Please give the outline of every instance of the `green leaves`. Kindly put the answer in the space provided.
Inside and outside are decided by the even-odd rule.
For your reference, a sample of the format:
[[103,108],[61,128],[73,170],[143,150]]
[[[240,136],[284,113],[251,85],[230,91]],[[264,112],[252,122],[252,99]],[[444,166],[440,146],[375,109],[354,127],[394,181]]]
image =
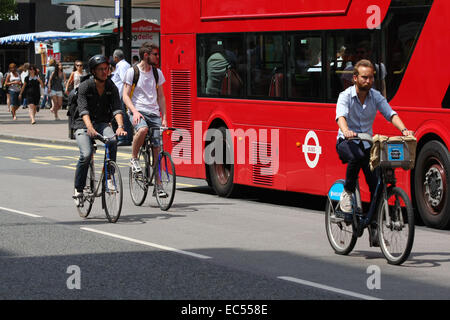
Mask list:
[[0,0],[0,19],[3,20],[11,20],[11,17],[16,13],[16,9],[17,5],[15,0]]

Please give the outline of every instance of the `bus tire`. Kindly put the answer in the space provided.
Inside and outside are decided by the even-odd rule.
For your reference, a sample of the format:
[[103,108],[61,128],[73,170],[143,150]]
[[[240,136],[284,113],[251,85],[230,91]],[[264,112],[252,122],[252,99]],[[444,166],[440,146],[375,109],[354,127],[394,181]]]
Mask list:
[[421,150],[417,158],[415,169],[414,182],[415,200],[417,208],[422,219],[426,226],[439,229],[446,229],[450,227],[450,155],[445,145],[438,141],[435,140],[427,142]]
[[215,153],[211,155],[213,159],[207,166],[207,170],[209,175],[209,179],[212,187],[218,196],[223,197],[231,197],[235,191],[234,176],[234,165],[231,160],[231,163],[227,163],[226,158],[226,154],[231,155],[230,159],[234,159],[233,153],[232,142],[229,138],[226,133],[228,128],[225,127],[221,127],[214,130],[219,130],[221,134],[220,135],[221,137],[217,144],[219,147],[222,146],[223,154],[223,159],[216,162]]

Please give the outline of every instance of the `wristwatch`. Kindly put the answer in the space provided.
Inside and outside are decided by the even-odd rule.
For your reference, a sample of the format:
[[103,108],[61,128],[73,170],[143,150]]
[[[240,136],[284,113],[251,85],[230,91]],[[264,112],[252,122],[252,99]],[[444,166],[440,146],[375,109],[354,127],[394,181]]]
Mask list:
[[402,134],[403,132],[408,130],[409,129],[405,128],[401,130]]
[[[119,125],[118,128],[122,128],[123,130],[124,126],[123,125]],[[403,132],[403,131],[402,130],[402,132]]]

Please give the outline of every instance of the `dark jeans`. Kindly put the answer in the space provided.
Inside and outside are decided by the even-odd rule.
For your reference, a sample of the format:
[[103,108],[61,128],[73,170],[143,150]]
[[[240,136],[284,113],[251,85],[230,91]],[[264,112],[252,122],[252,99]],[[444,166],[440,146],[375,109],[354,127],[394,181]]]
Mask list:
[[359,172],[361,168],[364,173],[366,181],[368,185],[372,196],[373,196],[378,182],[376,173],[371,171],[369,166],[370,154],[370,149],[365,149],[362,142],[357,143],[340,138],[336,145],[336,149],[339,156],[343,163],[347,163],[346,180],[344,186],[345,190],[349,192],[355,192]]
[[[76,167],[75,178],[75,187],[77,191],[82,192],[85,186],[86,182],[89,165],[93,152],[92,140],[87,133],[87,129],[78,129],[75,133],[75,137],[80,150],[80,155],[79,160]],[[94,125],[95,130],[102,135],[109,138],[115,135],[111,127],[106,123],[100,123]],[[117,140],[115,139],[108,144],[110,156],[111,161],[116,161],[117,147]]]

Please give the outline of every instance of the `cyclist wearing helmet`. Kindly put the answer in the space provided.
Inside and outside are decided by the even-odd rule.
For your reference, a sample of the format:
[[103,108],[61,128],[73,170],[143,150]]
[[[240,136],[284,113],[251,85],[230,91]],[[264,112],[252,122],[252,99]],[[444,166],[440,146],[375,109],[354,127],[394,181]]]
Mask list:
[[[116,136],[123,136],[127,134],[123,126],[123,117],[118,89],[108,77],[109,65],[107,58],[101,55],[95,55],[90,59],[88,64],[92,77],[84,81],[79,85],[78,90],[77,108],[78,116],[74,122],[75,137],[80,150],[80,157],[76,167],[74,199],[76,203],[81,196],[86,183],[89,164],[93,153],[92,140],[98,133],[109,139],[115,135],[110,123],[114,116],[118,124],[118,128],[116,132]],[[109,143],[111,160],[115,161],[117,152],[117,140],[114,139]]]

